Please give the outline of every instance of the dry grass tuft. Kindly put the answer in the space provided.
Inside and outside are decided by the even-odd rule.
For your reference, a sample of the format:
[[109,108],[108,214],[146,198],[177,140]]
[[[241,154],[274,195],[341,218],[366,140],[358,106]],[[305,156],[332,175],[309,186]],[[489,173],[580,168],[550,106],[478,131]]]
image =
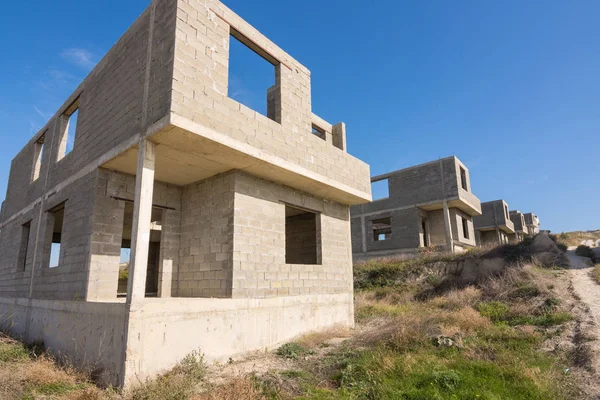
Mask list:
[[444,294],[444,296],[440,296],[433,298],[430,302],[434,305],[441,308],[451,310],[457,310],[466,307],[472,307],[481,299],[482,295],[481,290],[472,286],[461,289],[454,289]]
[[592,278],[596,283],[600,284],[600,264],[596,264],[592,270],[590,271],[590,275]]
[[347,327],[339,325],[341,326],[335,326],[325,330],[317,332],[310,333],[303,336],[299,338],[296,342],[303,346],[307,348],[315,348],[323,345],[329,340],[337,338],[347,338],[351,336],[351,330]]
[[266,400],[266,398],[256,383],[249,376],[240,376],[229,380],[226,384],[220,385],[216,387],[212,387],[204,393],[193,397],[189,400]]

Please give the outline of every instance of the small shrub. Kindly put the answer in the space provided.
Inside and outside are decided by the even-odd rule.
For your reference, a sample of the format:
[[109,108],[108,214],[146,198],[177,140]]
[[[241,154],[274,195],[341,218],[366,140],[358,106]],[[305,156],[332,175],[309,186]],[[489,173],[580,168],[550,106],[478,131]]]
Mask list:
[[540,291],[538,287],[532,284],[521,284],[516,289],[509,293],[509,297],[514,298],[532,298],[536,297],[540,295]]
[[276,354],[284,358],[288,359],[292,359],[296,360],[311,354],[314,354],[314,351],[307,349],[299,343],[293,342],[284,344],[277,349]]
[[579,256],[586,257],[594,259],[595,258],[595,254],[593,250],[588,246],[584,245],[579,245],[576,249],[575,253]]
[[490,301],[488,302],[481,302],[477,305],[477,309],[483,316],[487,317],[494,322],[500,322],[505,320],[508,315],[510,311],[510,307],[506,304],[502,302],[498,301]]
[[461,377],[456,371],[452,370],[448,370],[444,371],[437,371],[433,372],[432,377],[432,383],[445,390],[450,391],[457,389],[461,382]]
[[127,397],[130,400],[180,400],[187,399],[195,392],[197,387],[205,377],[206,373],[206,367],[203,361],[203,356],[195,352],[186,357],[170,371],[164,375],[148,381],[141,385],[132,389]]

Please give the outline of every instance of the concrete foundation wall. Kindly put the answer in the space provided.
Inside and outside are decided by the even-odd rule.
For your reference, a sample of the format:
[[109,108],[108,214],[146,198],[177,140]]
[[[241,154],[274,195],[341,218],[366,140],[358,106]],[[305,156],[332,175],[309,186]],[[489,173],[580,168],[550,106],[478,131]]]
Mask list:
[[8,298],[0,297],[0,326],[11,331],[15,335],[28,343],[43,342],[50,352],[59,357],[66,357],[74,365],[94,373],[102,383],[116,385],[123,376],[123,368],[127,311],[124,303],[95,303],[78,301],[32,300],[21,298]]
[[204,354],[207,361],[225,361],[229,358],[253,350],[270,350],[306,332],[318,330],[337,325],[354,326],[352,294],[331,294],[329,295],[311,295],[262,299],[147,299],[141,307],[132,313],[130,329],[136,340],[130,344],[130,351],[136,361],[136,373],[127,379],[132,380],[143,380],[147,377],[167,370],[192,351],[198,351]]

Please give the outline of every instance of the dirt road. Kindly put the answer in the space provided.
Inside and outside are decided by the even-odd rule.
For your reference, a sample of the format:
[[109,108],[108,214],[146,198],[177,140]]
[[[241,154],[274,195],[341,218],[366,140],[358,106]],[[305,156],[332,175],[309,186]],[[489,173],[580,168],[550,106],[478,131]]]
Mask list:
[[571,275],[573,283],[573,287],[583,302],[587,304],[594,319],[596,325],[600,327],[600,286],[590,278],[590,272],[593,266],[589,258],[579,256],[575,254],[575,250],[569,250],[567,256],[571,265]]
[[571,265],[571,271],[573,286],[576,292],[583,302],[587,304],[594,318],[596,325],[600,327],[600,285],[590,278],[590,272],[592,268],[592,264],[588,258],[577,256],[574,250],[569,250],[567,255]]

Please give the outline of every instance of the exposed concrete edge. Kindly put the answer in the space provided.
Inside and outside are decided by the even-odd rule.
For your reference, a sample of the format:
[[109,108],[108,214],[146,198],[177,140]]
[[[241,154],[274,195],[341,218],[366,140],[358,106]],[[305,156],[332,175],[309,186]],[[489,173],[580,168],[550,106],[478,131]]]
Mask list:
[[475,231],[476,230],[484,232],[493,231],[497,228],[502,231],[509,234],[514,234],[516,231],[505,225],[493,226],[495,225],[489,225],[487,226],[479,227],[475,227]]
[[453,155],[454,156],[450,156],[427,162],[416,165],[403,168],[386,173],[371,177],[371,182],[374,182],[380,180],[386,179],[394,175],[399,172],[402,172],[419,168],[429,165],[439,163],[440,161],[444,161],[450,159],[457,159],[457,157]]
[[310,179],[346,193],[365,203],[371,201],[372,197],[371,194],[351,187],[283,159],[280,157],[272,155],[246,143],[243,143],[229,136],[192,121],[175,113],[171,113],[171,124],[215,142],[243,153],[262,161]]
[[[412,204],[405,206],[378,210],[376,211],[359,214],[353,214],[352,218],[355,218],[363,216],[368,216],[380,214],[388,212],[400,211],[410,209],[415,207],[420,208],[426,206],[434,205],[439,204],[440,206],[439,210],[443,209],[442,208],[442,200],[434,200],[436,201],[431,201],[419,203]],[[457,196],[446,199],[449,201],[459,200],[461,199]],[[380,200],[387,200],[387,198],[373,201],[372,203],[375,203]]]
[[44,299],[12,298],[0,297],[0,304],[5,304],[11,306],[41,308],[50,310],[77,313],[87,313],[115,315],[122,316],[124,311],[126,310],[125,303],[120,302],[112,303],[91,302],[81,301],[50,300]]
[[142,318],[146,318],[151,317],[153,312],[160,313],[168,311],[171,316],[177,313],[202,312],[224,312],[245,310],[276,307],[283,308],[295,307],[301,305],[346,303],[353,300],[353,293],[341,293],[339,294],[319,294],[265,298],[245,298],[233,299],[211,298],[147,298],[131,307],[132,312],[140,311],[143,313]]

